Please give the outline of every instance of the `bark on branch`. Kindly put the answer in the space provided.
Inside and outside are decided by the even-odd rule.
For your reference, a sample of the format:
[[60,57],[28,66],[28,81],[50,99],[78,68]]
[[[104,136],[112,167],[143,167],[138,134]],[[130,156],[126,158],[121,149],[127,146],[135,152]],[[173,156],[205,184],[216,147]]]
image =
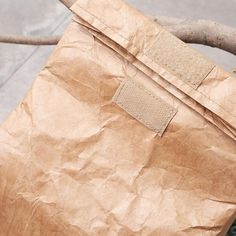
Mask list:
[[164,26],[171,32],[186,43],[192,43],[205,45],[222,49],[236,55],[236,29],[231,27],[207,20],[200,20],[196,21],[188,20],[183,20],[174,18],[166,17],[159,17],[154,20],[163,26]]
[[[187,43],[192,43],[205,45],[222,49],[236,55],[236,29],[231,27],[227,26],[214,22],[206,20],[201,20],[195,21],[189,20],[179,19],[168,17],[156,17],[155,21],[165,27],[183,41]],[[57,44],[61,36],[38,37],[20,36],[0,36],[0,42],[9,43],[21,44],[40,45],[48,45]],[[76,0],[58,0],[61,2],[67,7],[71,7]]]
[[77,1],[75,0],[58,0],[63,4],[68,8],[69,8]]
[[0,42],[5,43],[19,44],[32,45],[53,45],[57,44],[61,37],[61,35],[55,36],[38,36],[40,37],[32,36],[25,36],[7,35],[0,35]]

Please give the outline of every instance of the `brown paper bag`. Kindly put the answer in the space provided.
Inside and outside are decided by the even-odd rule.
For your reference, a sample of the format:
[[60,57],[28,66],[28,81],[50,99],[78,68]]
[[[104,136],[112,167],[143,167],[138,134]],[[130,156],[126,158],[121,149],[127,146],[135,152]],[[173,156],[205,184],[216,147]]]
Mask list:
[[0,236],[40,236],[117,235],[121,236],[138,235],[162,236],[185,235],[203,236],[225,235],[236,214],[236,79],[219,67],[170,34],[158,25],[120,0],[80,0],[71,7],[76,16],[26,97],[0,128]]

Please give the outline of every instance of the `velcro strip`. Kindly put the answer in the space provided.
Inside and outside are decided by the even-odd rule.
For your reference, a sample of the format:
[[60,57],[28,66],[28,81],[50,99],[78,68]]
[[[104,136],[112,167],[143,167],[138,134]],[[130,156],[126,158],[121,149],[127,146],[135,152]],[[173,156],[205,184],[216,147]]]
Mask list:
[[145,54],[150,58],[156,63],[161,66],[174,75],[192,87],[196,89],[213,69],[215,65],[209,60],[192,48],[164,29],[158,36],[155,42]]
[[171,106],[162,99],[158,97],[148,90],[130,79],[128,79],[122,83],[116,92],[113,98],[113,101],[133,117],[146,126],[150,129],[154,131],[161,137],[166,128],[176,113],[176,109]]

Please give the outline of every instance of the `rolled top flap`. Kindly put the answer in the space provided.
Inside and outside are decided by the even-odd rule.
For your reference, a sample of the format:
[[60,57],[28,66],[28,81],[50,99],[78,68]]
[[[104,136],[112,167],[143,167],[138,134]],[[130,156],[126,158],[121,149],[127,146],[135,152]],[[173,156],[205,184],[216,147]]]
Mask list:
[[[96,36],[118,52],[122,54],[120,49],[117,48],[116,43],[124,50],[133,57],[131,62],[146,74],[147,69],[145,67],[161,76],[161,79],[154,77],[152,79],[184,102],[184,95],[176,95],[180,93],[189,96],[190,99],[203,106],[201,114],[224,131],[227,129],[227,133],[236,138],[236,79],[229,73],[219,67],[192,48],[167,31],[155,22],[125,3],[121,0],[79,0],[70,8],[85,22],[86,26],[90,26]],[[170,85],[174,85],[175,89],[169,89]],[[161,81],[162,77],[165,81],[165,83]],[[195,106],[190,106],[196,110]],[[114,41],[113,46],[110,42]],[[106,41],[103,37],[107,37]]]

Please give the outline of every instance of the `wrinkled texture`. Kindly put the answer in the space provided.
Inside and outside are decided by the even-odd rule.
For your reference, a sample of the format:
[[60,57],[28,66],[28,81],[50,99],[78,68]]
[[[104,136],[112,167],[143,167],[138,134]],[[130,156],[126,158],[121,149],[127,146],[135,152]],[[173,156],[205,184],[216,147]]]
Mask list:
[[[236,114],[235,78],[216,66],[199,87],[195,90],[191,89],[162,68],[155,67],[156,71],[137,57],[155,38],[142,31],[161,27],[155,25],[141,14],[119,0],[79,1],[72,8],[78,16],[73,21],[24,100],[1,126],[0,131],[0,235],[19,236],[117,235],[121,236],[138,235],[171,235],[202,235],[207,236],[224,235],[236,215],[236,155],[235,134]],[[111,101],[120,84],[129,77],[138,82],[173,106],[178,111],[161,137],[140,123]],[[109,35],[105,29],[97,28],[95,15],[105,18],[110,28],[124,32],[130,43],[126,47]],[[91,14],[87,19],[80,12],[78,6],[84,3]],[[129,48],[136,43],[141,43],[136,55]],[[116,8],[114,18],[110,18],[113,13],[111,7]]]

